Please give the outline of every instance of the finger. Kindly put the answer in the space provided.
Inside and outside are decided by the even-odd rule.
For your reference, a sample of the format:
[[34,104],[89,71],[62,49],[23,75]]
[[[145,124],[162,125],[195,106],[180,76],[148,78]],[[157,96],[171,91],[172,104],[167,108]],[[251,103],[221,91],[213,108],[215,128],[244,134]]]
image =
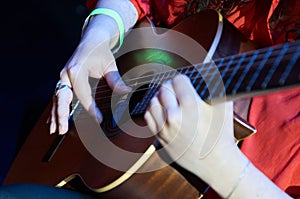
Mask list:
[[127,86],[123,80],[122,79],[118,71],[109,71],[111,72],[107,72],[104,76],[106,80],[106,81],[110,87],[113,91],[119,94],[125,94],[131,91],[132,90],[131,87]]
[[[196,92],[190,80],[187,76],[183,75],[178,75],[173,79],[172,84],[172,85],[176,94],[177,99],[179,104],[179,106],[196,106],[196,99],[199,98],[200,98]],[[202,101],[201,99],[200,101]]]
[[168,81],[162,85],[160,89],[158,94],[158,98],[161,104],[165,109],[167,113],[167,116],[169,119],[170,115],[168,114],[179,108],[178,106],[178,102],[176,97],[175,92],[172,85],[171,81]]
[[[150,110],[150,108],[151,100],[144,115],[144,119],[145,119],[147,125],[153,134],[156,134],[157,132],[156,127],[156,123],[152,115],[149,110]],[[153,97],[153,98],[157,96],[157,93],[155,93]]]
[[[97,106],[97,105],[93,97],[91,89],[91,86],[89,82],[89,76],[88,72],[79,67],[75,67],[77,68],[71,68],[68,72],[71,82],[72,82],[73,90],[81,104],[89,113],[91,117],[95,119],[97,122],[101,123],[103,118],[101,113]],[[93,82],[97,84],[96,85],[92,85],[93,88],[96,87],[98,82]]]
[[156,96],[151,99],[150,104],[148,110],[154,120],[155,124],[155,128],[153,132],[154,133],[156,134],[157,133],[162,129],[165,123],[165,111],[161,105],[157,97]]
[[56,96],[53,96],[52,101],[52,107],[49,118],[48,119],[49,123],[50,121],[50,134],[56,133],[55,132],[57,127],[56,122],[57,121],[56,118],[56,113],[57,101]]
[[72,93],[71,89],[68,88],[66,89],[61,90],[57,96],[57,118],[59,129],[58,127],[59,134],[65,134],[68,130],[68,122],[70,110],[70,105],[72,98]]
[[56,97],[55,99],[56,105],[53,114],[55,122],[52,123],[55,124],[55,131],[58,130],[59,134],[65,134],[68,130],[68,125],[69,107],[73,96],[71,88],[72,87],[71,82],[68,76],[67,71],[67,67],[64,67],[60,74],[60,83],[59,90],[55,93]]
[[103,71],[103,74],[108,84],[113,91],[119,94],[123,94],[127,93],[131,91],[131,88],[125,84],[121,77],[120,76],[116,63],[115,59],[112,53],[110,53],[105,56],[108,58],[105,65],[104,65],[105,67]]
[[61,85],[68,85],[68,87],[72,88],[72,84],[70,80],[67,72],[67,68],[65,67],[64,67],[60,74]]
[[150,131],[154,133],[152,134],[157,134],[155,133],[156,131],[156,124],[154,119],[149,111],[147,110],[144,115],[144,118],[148,127],[149,127]]
[[169,141],[165,139],[166,136],[162,132],[158,130],[159,126],[158,128],[157,120],[156,119],[158,118],[154,118],[154,117],[148,109],[145,113],[144,118],[146,122],[146,123],[150,130],[153,134],[154,135],[156,135],[156,137],[163,146],[167,144],[168,142]]

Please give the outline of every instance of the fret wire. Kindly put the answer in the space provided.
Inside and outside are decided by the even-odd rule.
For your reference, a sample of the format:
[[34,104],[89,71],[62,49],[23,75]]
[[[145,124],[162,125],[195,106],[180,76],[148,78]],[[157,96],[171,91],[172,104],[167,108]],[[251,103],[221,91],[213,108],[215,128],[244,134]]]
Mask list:
[[[210,97],[210,96],[208,96],[207,98],[209,101]],[[78,107],[77,111],[79,109]],[[204,95],[204,97],[205,97],[205,96]]]
[[144,108],[146,103],[148,104],[150,102],[147,102],[149,98],[150,100],[153,96],[153,92],[154,94],[157,90],[157,86],[156,81],[159,80],[159,75],[160,77],[161,73],[157,76],[156,80],[157,79],[153,84],[151,87],[151,89],[147,91],[147,93],[144,97],[142,102],[140,103],[140,107],[139,112],[143,111]]
[[244,60],[246,56],[244,53],[239,60],[236,66],[232,72],[230,76],[226,81],[225,86],[225,90],[227,90],[234,76],[237,72],[240,67],[240,66]]
[[[210,69],[206,70],[204,75],[202,75],[202,77],[199,83],[196,88],[195,88],[198,93],[199,88],[201,87],[203,82],[204,82],[204,78],[206,77],[209,71],[209,70]],[[209,67],[208,68],[215,63],[213,62],[209,62],[211,63],[205,63],[205,65],[209,64]]]
[[167,75],[164,82],[169,80],[173,78],[172,76],[171,78],[172,73],[174,73],[175,72],[176,74],[176,70],[170,70],[172,71],[168,71],[167,74]]
[[181,68],[177,70],[181,75],[184,68]]
[[158,85],[157,82],[160,82],[158,81],[162,78],[159,76],[164,76],[165,74],[165,72],[161,73],[158,74],[153,82],[152,86],[151,84],[151,88],[152,89],[148,90],[148,95],[146,95],[142,103],[141,104],[141,110],[143,110],[144,104],[147,103],[148,99],[151,99],[153,97],[153,93],[156,93]]
[[266,87],[273,75],[275,71],[279,65],[288,48],[288,46],[286,43],[283,47],[283,49],[281,50],[279,55],[275,61],[275,62],[269,71],[268,75],[266,77],[261,85],[262,88],[266,88]]
[[[278,49],[276,48],[269,48],[266,50],[267,52],[264,56],[263,54],[263,59],[261,62],[261,63],[258,68],[258,71],[260,71],[262,70],[263,62],[265,63],[267,62],[266,58],[269,58],[272,53],[269,53],[274,50],[272,49]],[[229,63],[233,62],[234,57],[232,56],[230,56],[229,61],[226,65],[224,70],[220,70],[222,71],[222,76],[223,78],[228,69],[230,64]],[[252,87],[259,74],[258,72],[257,72],[252,78],[247,88],[248,89]],[[188,72],[190,69],[190,67],[186,68],[182,68],[178,70],[180,72],[185,71],[184,75],[185,74],[188,74]],[[212,74],[209,74],[210,71],[207,66],[205,69],[204,67],[205,72],[205,76],[207,76],[207,77]],[[196,77],[192,80],[192,83],[195,84],[197,80],[195,80],[199,77],[200,73],[196,73]],[[195,68],[193,68],[189,75],[191,78],[194,74]],[[203,83],[203,77],[200,81],[200,84],[198,84],[197,89],[199,89],[200,88],[202,83]],[[241,55],[244,60],[248,55],[247,53],[245,53]],[[202,69],[206,64],[201,64],[197,66],[200,66]],[[238,66],[240,66],[242,62],[241,59],[240,61],[239,59]],[[258,51],[254,51],[254,55],[255,54],[262,51],[256,50]],[[216,84],[216,86],[212,89],[215,90],[216,90],[218,84]],[[234,73],[236,73],[237,68],[235,68],[233,72]],[[251,59],[253,59],[253,56],[252,54],[248,54],[251,55],[252,55]],[[245,73],[244,71],[243,76],[245,76],[246,72]],[[250,69],[244,69],[248,71]],[[222,58],[223,60],[225,59],[223,58]],[[219,66],[222,67],[224,66]],[[240,79],[239,82],[241,81]],[[242,83],[237,83],[240,84]],[[202,93],[203,95],[203,90]]]
[[280,79],[279,82],[282,86],[284,84],[288,76],[293,68],[295,64],[299,58],[300,54],[300,45],[297,49],[297,51],[293,56],[286,68],[286,69],[283,74],[282,74]]
[[[269,63],[273,63],[272,59],[269,58],[268,62],[269,60]],[[198,78],[197,76],[200,74],[198,72],[197,75],[195,78],[192,79],[195,80],[196,80],[196,77]],[[269,68],[267,67],[262,69],[266,69],[261,71],[265,71]],[[259,62],[257,61],[255,65],[258,65]],[[256,68],[259,68],[255,66],[256,67],[252,67],[255,68],[256,71]],[[287,56],[284,57],[288,57],[288,54],[286,53]],[[224,76],[224,73],[222,73],[222,76]],[[255,73],[258,75],[259,75],[259,73]],[[208,76],[209,77],[211,74],[208,75]],[[291,57],[293,56],[291,55],[290,55]],[[288,65],[288,64],[289,63],[285,64]],[[176,72],[175,69],[174,72]],[[201,78],[202,77],[199,78],[200,80]],[[272,57],[274,57],[273,55]],[[182,70],[181,68],[180,70]]]
[[192,82],[192,84],[195,86],[193,87],[197,86],[194,84],[197,82],[196,79],[197,81],[201,73],[199,72],[202,71],[205,65],[206,64],[200,64],[201,68],[198,69],[197,66],[195,67],[197,70],[196,78],[195,76]]
[[170,73],[170,79],[173,79],[177,74],[177,70],[172,70]]
[[[266,59],[267,56],[270,60],[270,56],[267,55],[270,53],[267,53],[264,57],[264,61],[268,61],[268,59]],[[197,73],[197,76],[193,78],[193,82],[194,84],[199,75],[199,73]],[[227,66],[226,68],[225,66],[225,70],[221,70],[219,71],[222,71],[222,75],[224,78],[224,73],[225,75],[224,71],[226,71]],[[199,66],[197,67],[201,66],[202,69],[204,66],[204,64],[200,64],[202,65],[197,65]],[[228,63],[232,62],[232,59],[235,57],[231,56],[231,62],[230,60]],[[179,69],[182,71],[183,69],[184,68]],[[256,73],[256,75],[259,75],[259,73]],[[258,59],[257,62],[255,63],[258,63]],[[271,63],[272,61],[269,60]],[[212,74],[207,75],[209,76]],[[274,57],[273,54],[272,57]],[[257,68],[256,66],[255,68]],[[206,70],[205,68],[204,70]]]
[[262,60],[257,68],[256,72],[255,72],[250,81],[247,87],[246,88],[247,91],[250,91],[259,75],[263,68],[264,68],[265,64],[269,58],[273,51],[272,47],[271,49],[270,47],[267,52],[264,56],[263,60]]
[[[205,86],[200,95],[203,96],[204,96],[205,92],[207,92],[209,89],[210,84],[211,86],[212,81],[214,78],[216,73],[220,71],[215,67],[211,68],[213,69],[213,72],[211,76],[207,82],[206,83],[207,86]],[[217,66],[217,67],[221,65],[224,61],[224,59],[221,59]],[[213,94],[212,92],[211,94]]]
[[[153,90],[149,93],[149,97],[148,97],[143,98],[147,100],[142,103],[141,111],[144,111],[147,107],[150,101],[156,92],[157,92],[158,88],[160,85],[162,81],[162,80],[166,73],[164,72],[165,73],[160,73],[162,74],[162,77],[160,78],[159,76],[158,78],[159,81],[154,84],[155,86]],[[160,76],[161,76],[161,75],[158,75]]]
[[[224,78],[226,73],[230,67],[232,63],[235,58],[235,56],[232,56],[227,64],[224,70],[220,70],[222,71],[221,74],[222,79],[224,82]],[[219,81],[218,84],[215,85],[212,91],[212,93],[215,93],[215,91],[219,86]],[[222,89],[223,93],[220,93],[219,96],[220,97],[225,95],[226,93],[225,89]]]
[[191,81],[193,75],[196,70],[196,68],[194,67],[192,67],[192,71],[191,71],[189,76],[188,76]]
[[[255,69],[256,71],[252,77],[247,87],[245,89],[250,90],[258,77],[260,73],[264,68],[263,66],[266,64],[271,55],[273,56],[277,50],[282,47],[277,47],[279,48],[268,48],[263,56],[263,60],[261,60],[261,61]],[[296,54],[295,52],[287,65],[287,66],[281,76],[279,82],[281,84],[285,83],[285,82],[289,76],[290,72],[294,69],[295,64],[298,60],[300,55],[300,51],[299,42],[298,43],[290,45],[289,49],[297,48]],[[227,72],[227,66],[232,64],[231,63],[234,58],[234,56],[230,56],[229,60],[230,61],[224,64],[226,64],[225,69],[221,70],[222,72],[221,76],[224,77]],[[82,110],[84,108],[81,106],[79,107],[78,107],[76,113],[74,113],[73,118],[76,118],[77,116],[78,111]],[[194,84],[195,83],[200,74],[200,72],[196,72],[196,77],[192,80]],[[206,64],[200,64],[197,66],[200,66],[202,70],[203,68]],[[192,77],[195,69],[194,67],[189,77]],[[172,75],[176,76],[176,71],[172,71],[171,73],[175,73]],[[134,80],[132,80],[132,79],[127,82],[134,81]],[[264,51],[259,51],[259,53],[260,53]],[[142,78],[135,78],[137,79],[141,79]],[[143,79],[147,79],[145,78],[147,77],[143,78]],[[223,66],[220,67],[224,68]],[[255,53],[258,51],[254,52]],[[247,54],[246,57],[248,56]],[[153,81],[154,77],[152,80]]]
[[191,67],[186,67],[186,69],[184,73],[186,76],[188,72]]
[[[157,87],[153,87],[154,85],[158,85],[153,83],[158,80],[159,79],[163,79],[158,77],[162,74],[160,74],[156,76],[156,78],[157,80],[153,80],[155,79],[154,77],[152,81],[153,86],[151,86],[151,89],[148,89],[147,93],[144,97],[144,100],[142,102],[138,102],[138,104],[144,104],[144,106],[141,105],[138,111],[132,111],[131,115],[139,114],[140,113],[144,112],[153,96],[156,92],[157,91]],[[173,71],[168,71],[166,72],[167,76],[165,78],[166,80],[174,78],[177,72],[176,70],[171,70]],[[145,100],[146,99],[148,100]]]
[[[162,78],[159,78],[160,80],[158,84],[156,84],[157,86],[154,91],[150,91],[152,92],[148,95],[150,96],[146,98],[148,99],[144,102],[144,105],[140,111],[140,112],[144,112],[145,111],[147,107],[154,95],[157,91],[160,85],[166,81],[168,81],[169,78],[171,74],[175,72],[176,74],[176,70],[171,70],[173,71],[168,71],[164,73],[163,74]],[[164,75],[167,74],[166,76]]]
[[185,67],[180,70],[180,74],[185,74],[186,67],[185,69]]
[[[227,63],[229,59],[229,62],[232,58],[232,56],[229,56],[225,58],[225,63],[226,65],[226,61]],[[255,51],[253,52],[249,54],[248,55],[248,51],[247,53],[243,53],[242,55],[244,54],[247,56],[245,57],[249,56],[253,56],[253,53],[257,52]],[[268,51],[275,49],[278,49],[276,48],[267,48],[267,50],[263,50],[266,51],[268,54]],[[264,56],[264,54],[261,55],[260,53],[263,52],[261,49],[261,51],[257,50],[259,52],[259,56],[257,57]],[[292,51],[292,48],[296,48],[298,46],[292,45],[290,46],[292,47],[290,47]],[[196,67],[205,65],[203,64],[197,64]],[[127,81],[125,82],[130,85],[130,82],[131,80]],[[235,57],[239,58],[241,55],[239,55]],[[216,63],[219,59],[215,61]],[[220,67],[224,68],[223,66]],[[137,79],[136,77],[135,79]]]
[[[143,102],[147,96],[148,95],[144,96],[141,102],[137,103],[134,109],[131,114],[134,115],[132,114],[137,114],[140,110],[142,106]],[[158,75],[154,75],[148,87],[149,88],[150,88],[147,92],[148,94],[149,90],[153,89],[153,85],[155,81],[155,79],[161,74],[156,74]]]
[[248,72],[253,64],[255,60],[258,55],[258,54],[257,50],[252,57],[250,61],[247,65],[239,78],[232,91],[233,94],[237,93],[237,91],[245,77]]
[[[276,46],[275,46],[267,48],[257,50],[262,56],[270,51],[270,50],[275,52],[276,51],[281,49],[283,47],[280,45]],[[134,79],[124,80],[127,85],[131,85],[131,82],[134,82],[138,80],[145,79],[149,77],[149,75],[146,75],[148,76],[133,78]],[[289,49],[297,48],[299,46],[300,40],[298,41],[288,43],[289,47]],[[246,58],[248,56],[252,56],[252,54],[256,51],[249,51],[242,54],[246,54]],[[225,63],[233,57],[231,56],[229,56],[225,58]],[[197,64],[196,67],[200,65],[201,66],[204,64]],[[214,61],[217,62],[218,60],[218,59]],[[238,57],[241,55],[236,56]],[[143,81],[142,81],[140,82],[145,82]]]

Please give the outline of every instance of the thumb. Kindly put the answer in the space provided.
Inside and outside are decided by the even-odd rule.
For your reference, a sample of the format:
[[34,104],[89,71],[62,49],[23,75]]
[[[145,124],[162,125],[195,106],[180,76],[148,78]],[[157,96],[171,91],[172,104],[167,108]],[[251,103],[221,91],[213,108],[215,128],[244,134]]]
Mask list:
[[118,94],[125,94],[131,91],[132,89],[131,87],[127,86],[123,80],[122,79],[118,71],[109,71],[111,72],[107,72],[104,76],[106,80],[107,83],[112,90]]

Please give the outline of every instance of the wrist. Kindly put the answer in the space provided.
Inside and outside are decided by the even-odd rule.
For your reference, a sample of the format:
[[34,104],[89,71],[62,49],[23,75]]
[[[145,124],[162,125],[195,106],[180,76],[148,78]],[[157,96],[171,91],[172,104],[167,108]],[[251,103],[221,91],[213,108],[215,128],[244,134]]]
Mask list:
[[97,16],[92,16],[89,24],[84,31],[83,36],[82,34],[82,39],[81,43],[84,43],[90,45],[99,45],[99,43],[106,44],[111,48],[109,49],[111,49],[118,44],[119,33],[118,28],[113,19],[108,16],[104,15],[95,15]]
[[275,184],[262,172],[252,164],[249,161],[249,164],[246,164],[240,173],[240,174],[229,194],[230,195],[228,195],[223,196],[228,198],[229,199],[237,199],[241,198],[245,199],[262,198],[273,198],[290,199],[291,197],[282,190]]
[[135,7],[130,1],[116,0],[112,1],[104,0],[102,1],[98,1],[96,7],[89,15],[86,19],[82,29],[82,35],[87,31],[86,29],[96,29],[100,30],[100,29],[108,32],[110,36],[109,37],[110,48],[114,52],[118,51],[122,44],[126,33],[129,29],[133,27],[136,22],[138,18],[138,13]]
[[102,0],[97,2],[96,8],[106,8],[111,9],[115,11],[119,14],[122,19],[124,26],[125,32],[126,32],[131,28],[134,26],[138,19],[138,13],[134,5],[129,0],[123,1],[125,0],[113,0],[115,1],[107,0]]
[[222,152],[222,154],[217,154],[214,156],[220,156],[217,165],[216,162],[216,157],[208,157],[207,161],[209,165],[213,165],[206,171],[202,171],[202,174],[205,173],[202,179],[206,181],[219,195],[225,198],[231,195],[234,190],[235,190],[241,179],[245,174],[250,163],[248,159],[244,155],[236,146],[226,148],[226,152]]

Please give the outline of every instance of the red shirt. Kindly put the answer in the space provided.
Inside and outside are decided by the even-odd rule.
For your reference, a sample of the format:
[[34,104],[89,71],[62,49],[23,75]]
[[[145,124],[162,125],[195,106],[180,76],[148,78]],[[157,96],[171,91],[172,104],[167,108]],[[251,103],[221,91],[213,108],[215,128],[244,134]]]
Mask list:
[[[300,197],[300,89],[298,88],[252,98],[253,99],[249,115],[249,122],[257,128],[256,134],[244,140],[241,149],[252,162],[281,188],[294,197]],[[269,0],[259,1],[253,0],[245,6],[237,6],[226,18],[236,26],[241,32],[260,46],[264,47],[286,41],[286,35],[289,40],[293,40],[300,35],[294,32],[300,29],[300,1],[294,0]],[[194,1],[190,0],[131,0],[139,14],[139,20],[143,19],[145,16],[149,16],[157,26],[171,27],[181,20],[190,12],[194,12],[196,8]],[[97,0],[88,0],[87,5],[89,9],[93,8]],[[185,8],[189,6],[189,11]]]

